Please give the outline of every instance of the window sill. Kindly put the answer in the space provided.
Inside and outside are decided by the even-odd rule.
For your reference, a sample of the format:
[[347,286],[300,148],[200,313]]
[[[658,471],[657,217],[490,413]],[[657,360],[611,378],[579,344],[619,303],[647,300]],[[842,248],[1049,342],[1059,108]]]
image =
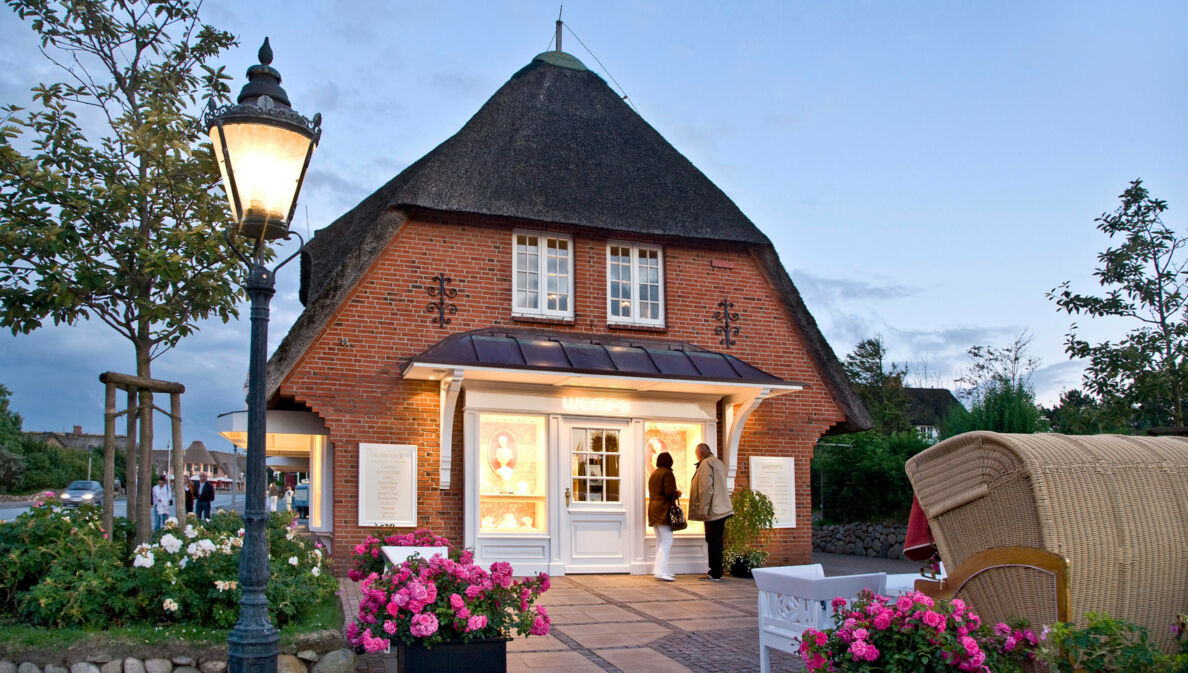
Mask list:
[[646,332],[663,333],[667,332],[667,325],[658,325],[627,323],[621,323],[607,322],[607,329],[618,330],[639,331]]
[[541,324],[568,325],[574,325],[576,320],[572,317],[559,317],[536,315],[513,314],[511,318],[513,322]]

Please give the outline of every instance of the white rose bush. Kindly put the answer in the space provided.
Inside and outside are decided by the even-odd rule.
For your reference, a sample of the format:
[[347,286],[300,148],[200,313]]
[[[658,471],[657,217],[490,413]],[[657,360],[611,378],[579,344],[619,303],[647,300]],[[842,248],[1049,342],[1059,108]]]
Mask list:
[[[173,520],[154,534],[153,542],[129,549],[130,529],[125,519],[117,519],[113,533],[102,531],[100,510],[84,506],[66,514],[53,497],[9,523],[0,523],[0,612],[14,616],[16,622],[53,627],[78,626],[97,628],[134,625],[179,623],[231,628],[238,617],[241,589],[238,583],[239,560],[243,542],[242,518],[237,514],[219,512],[210,521],[180,526]],[[267,594],[272,621],[279,626],[300,621],[312,609],[334,595],[338,582],[329,571],[329,559],[322,549],[297,533],[293,514],[278,513],[271,516],[267,530],[271,573]]]

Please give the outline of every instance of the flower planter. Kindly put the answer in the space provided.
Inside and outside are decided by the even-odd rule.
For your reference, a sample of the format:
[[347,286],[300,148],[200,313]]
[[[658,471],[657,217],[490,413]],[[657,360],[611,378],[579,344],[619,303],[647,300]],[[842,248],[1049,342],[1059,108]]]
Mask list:
[[402,644],[397,646],[397,673],[444,673],[448,671],[464,671],[468,673],[507,673],[506,646],[510,638],[491,638],[466,642],[458,640],[446,641],[428,649],[418,645],[407,646]]
[[744,578],[749,578],[753,577],[752,571],[751,567],[744,562],[740,561],[736,561],[731,564],[729,571],[733,577]]

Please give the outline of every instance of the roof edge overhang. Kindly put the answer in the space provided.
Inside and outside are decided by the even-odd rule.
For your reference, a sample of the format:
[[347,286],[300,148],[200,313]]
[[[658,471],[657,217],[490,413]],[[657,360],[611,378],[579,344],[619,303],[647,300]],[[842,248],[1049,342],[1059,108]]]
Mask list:
[[692,378],[657,375],[651,376],[608,374],[604,372],[590,372],[577,370],[529,367],[508,367],[468,364],[455,364],[413,359],[403,368],[404,379],[438,381],[456,376],[456,372],[465,372],[465,383],[478,381],[543,385],[561,388],[581,388],[641,392],[684,393],[723,396],[742,396],[760,390],[768,391],[766,397],[772,397],[805,389],[808,384],[787,381]]
[[[329,433],[322,419],[314,412],[298,411],[267,410],[266,423],[267,430],[265,447],[267,456],[308,456],[314,443],[325,440]],[[248,411],[242,410],[220,414],[217,418],[216,432],[238,447],[247,449]]]

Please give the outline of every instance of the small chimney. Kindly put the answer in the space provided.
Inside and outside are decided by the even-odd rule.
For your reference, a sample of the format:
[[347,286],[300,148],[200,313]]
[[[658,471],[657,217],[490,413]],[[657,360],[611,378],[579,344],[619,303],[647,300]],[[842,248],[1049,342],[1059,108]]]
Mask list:
[[556,52],[562,52],[562,29],[563,23],[561,19],[561,13],[564,9],[562,4],[556,24],[555,49]]
[[73,428],[73,437],[77,437],[81,436],[82,432],[82,425],[74,425]]

